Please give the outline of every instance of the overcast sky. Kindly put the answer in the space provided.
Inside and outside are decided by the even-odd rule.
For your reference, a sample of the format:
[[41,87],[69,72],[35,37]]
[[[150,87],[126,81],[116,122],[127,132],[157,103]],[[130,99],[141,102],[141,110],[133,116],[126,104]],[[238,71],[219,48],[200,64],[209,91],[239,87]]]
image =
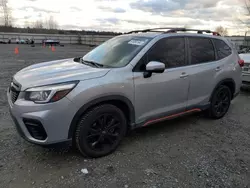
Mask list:
[[52,15],[58,23],[60,28],[67,29],[89,29],[100,30],[127,31],[137,29],[167,26],[180,27],[186,26],[194,28],[214,29],[217,26],[222,26],[228,28],[231,34],[238,34],[243,31],[243,27],[239,25],[239,21],[238,20],[244,13],[242,0],[9,0],[9,5],[12,9],[13,21],[14,25],[19,26],[24,26],[31,25],[37,20],[44,20]]

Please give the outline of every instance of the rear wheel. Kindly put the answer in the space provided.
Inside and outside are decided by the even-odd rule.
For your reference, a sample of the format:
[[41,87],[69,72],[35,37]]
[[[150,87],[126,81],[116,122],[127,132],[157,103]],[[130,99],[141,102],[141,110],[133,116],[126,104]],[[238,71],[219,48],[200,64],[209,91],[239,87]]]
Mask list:
[[230,90],[229,87],[225,86],[226,85],[222,85],[218,87],[218,88],[214,93],[211,100],[210,108],[208,109],[208,113],[209,117],[213,118],[214,119],[219,119],[223,117],[227,112],[230,106],[231,102],[231,97],[232,95]]
[[123,113],[120,109],[113,105],[107,104],[103,104],[105,105],[98,106],[94,108],[88,112],[84,115],[82,117],[77,126],[75,137],[75,141],[78,149],[84,156],[91,157],[101,157],[109,154],[113,152],[118,146],[126,133],[127,126],[127,122],[125,117]]

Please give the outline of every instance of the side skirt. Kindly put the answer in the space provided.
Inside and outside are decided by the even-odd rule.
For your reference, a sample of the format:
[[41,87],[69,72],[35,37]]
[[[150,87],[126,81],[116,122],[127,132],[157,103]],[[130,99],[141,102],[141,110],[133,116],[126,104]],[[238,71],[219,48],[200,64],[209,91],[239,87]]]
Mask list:
[[158,117],[154,117],[140,123],[132,125],[132,129],[139,128],[139,127],[143,127],[156,123],[160,122],[177,118],[187,115],[188,115],[199,112],[203,111],[207,109],[208,109],[210,104],[207,104],[207,105],[195,107],[190,107],[185,110],[182,111],[169,113]]
[[186,115],[197,112],[201,112],[203,110],[197,108],[190,110],[186,111],[171,115],[155,119],[147,121],[142,125],[143,127],[146,126],[159,122],[167,120],[175,119],[176,118]]

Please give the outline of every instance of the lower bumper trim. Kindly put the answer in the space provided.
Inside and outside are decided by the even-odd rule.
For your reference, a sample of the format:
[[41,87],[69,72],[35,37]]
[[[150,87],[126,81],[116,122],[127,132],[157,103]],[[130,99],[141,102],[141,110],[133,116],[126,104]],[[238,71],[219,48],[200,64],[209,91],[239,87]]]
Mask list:
[[15,127],[20,136],[25,140],[30,143],[41,146],[47,147],[62,146],[67,145],[71,146],[72,144],[72,139],[71,139],[60,141],[53,143],[41,143],[41,144],[28,139],[25,135],[20,126],[18,122],[14,116],[10,113],[12,118],[15,125]]
[[15,125],[15,127],[17,131],[21,137],[28,141],[28,140],[25,135],[21,128],[20,127],[19,123],[18,122],[14,116],[13,117],[12,113],[10,113],[12,118]]

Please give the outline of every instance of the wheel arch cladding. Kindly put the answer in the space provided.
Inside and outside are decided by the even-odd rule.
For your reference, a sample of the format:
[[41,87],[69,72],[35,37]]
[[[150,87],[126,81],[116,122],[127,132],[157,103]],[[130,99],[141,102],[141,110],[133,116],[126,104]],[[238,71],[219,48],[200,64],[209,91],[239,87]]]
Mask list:
[[224,85],[228,87],[229,87],[230,91],[231,91],[231,98],[232,100],[235,92],[235,86],[236,88],[235,83],[235,81],[233,79],[229,78],[227,79],[225,79],[219,82],[214,89],[211,96],[210,97],[210,102],[211,100],[213,95],[216,90],[219,86]]
[[68,138],[70,139],[74,136],[77,124],[79,121],[82,115],[94,107],[97,106],[104,104],[111,104],[117,107],[122,110],[125,116],[128,121],[128,126],[130,126],[134,124],[135,120],[135,111],[132,102],[127,98],[123,96],[115,95],[111,95],[113,96],[108,96],[99,98],[85,104],[78,110],[73,119],[71,122],[68,134]]

